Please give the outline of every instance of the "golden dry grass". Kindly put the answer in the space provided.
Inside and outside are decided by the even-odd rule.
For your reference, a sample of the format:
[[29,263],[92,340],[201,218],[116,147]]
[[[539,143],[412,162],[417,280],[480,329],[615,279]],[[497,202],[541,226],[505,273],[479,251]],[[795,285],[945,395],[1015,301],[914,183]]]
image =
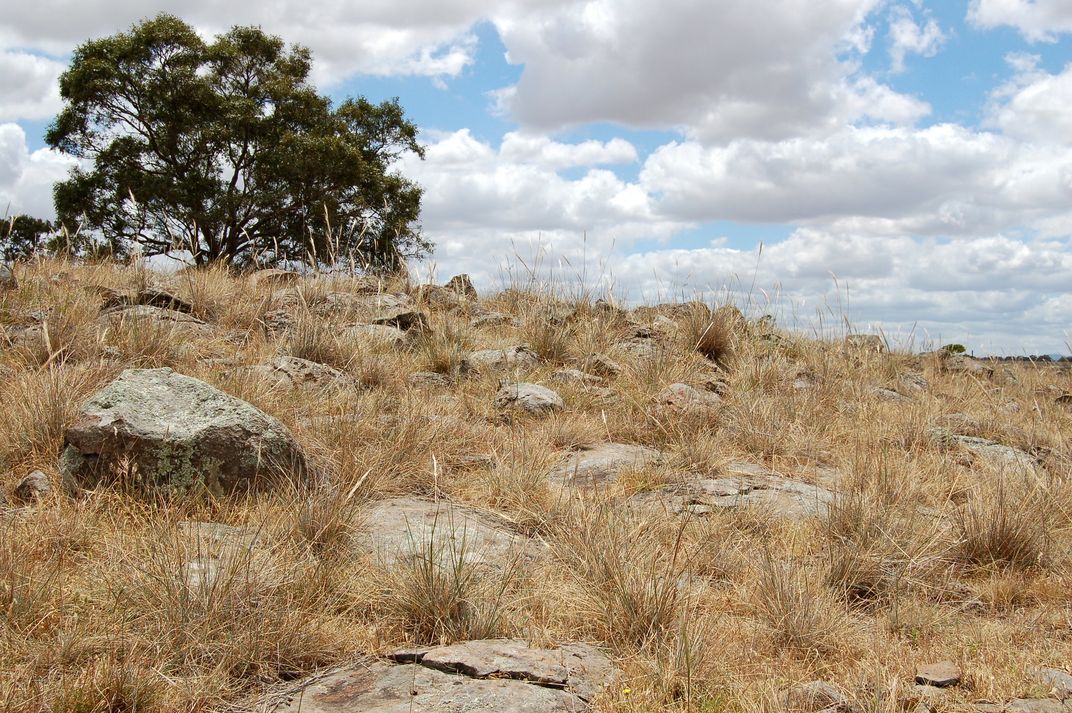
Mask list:
[[[870,710],[895,710],[917,663],[942,659],[960,661],[971,683],[948,693],[948,711],[978,700],[1007,700],[1032,690],[1027,667],[1072,662],[1072,439],[1072,413],[1054,399],[1072,388],[1064,368],[998,364],[992,377],[950,372],[938,357],[872,353],[776,330],[723,309],[694,305],[628,310],[528,289],[513,290],[458,309],[428,299],[432,330],[404,348],[350,343],[339,336],[352,315],[317,309],[330,292],[365,292],[369,283],[348,277],[310,276],[293,288],[259,284],[217,269],[161,276],[130,268],[45,261],[18,267],[19,288],[0,294],[5,339],[0,357],[0,493],[13,502],[16,482],[40,468],[58,487],[37,505],[0,515],[0,709],[16,711],[203,711],[235,703],[274,683],[404,644],[518,635],[546,645],[584,639],[605,647],[624,672],[623,685],[594,703],[598,711],[771,711],[788,685],[817,678],[832,682]],[[56,461],[65,428],[87,396],[128,367],[170,366],[251,402],[289,426],[332,486],[314,492],[293,488],[237,500],[162,501],[108,487],[76,500],[60,493]],[[473,565],[463,550],[431,554],[386,569],[352,547],[369,501],[393,495],[433,496],[501,514],[516,531],[546,544],[548,556],[490,571]],[[715,479],[733,461],[763,464],[800,482],[825,484],[837,493],[825,517],[791,521],[758,506],[689,517],[623,506],[625,496],[656,490],[688,473]],[[491,405],[502,374],[460,374],[465,352],[527,342],[542,361],[513,375],[554,387],[567,402],[564,412],[547,420],[501,420]],[[596,497],[565,497],[548,484],[548,473],[564,453],[603,440],[660,448],[664,462],[628,473]],[[96,321],[101,289],[129,290],[164,286],[188,302],[209,328],[192,332],[142,321],[108,328]],[[323,362],[354,376],[354,387],[323,393],[282,389],[235,370],[285,353]],[[1031,477],[1000,472],[934,435],[935,425],[1018,447],[1038,460],[1041,469]],[[719,391],[723,406],[704,417],[677,417],[652,407],[657,394],[674,381]],[[177,527],[188,520],[240,526],[257,533],[258,547],[236,551]],[[552,381],[556,368],[583,368],[592,353],[606,353],[623,368],[598,386]],[[480,310],[504,312],[517,322],[474,328],[470,321]],[[656,346],[650,358],[619,349],[642,330]],[[290,331],[273,330],[270,314],[287,304],[293,315]],[[200,557],[217,562],[211,578],[189,574]],[[876,399],[875,386],[909,395],[906,404]],[[447,376],[442,385],[408,381],[418,370]],[[415,287],[397,279],[378,288],[417,295]],[[930,382],[923,392],[905,386],[909,371]]]

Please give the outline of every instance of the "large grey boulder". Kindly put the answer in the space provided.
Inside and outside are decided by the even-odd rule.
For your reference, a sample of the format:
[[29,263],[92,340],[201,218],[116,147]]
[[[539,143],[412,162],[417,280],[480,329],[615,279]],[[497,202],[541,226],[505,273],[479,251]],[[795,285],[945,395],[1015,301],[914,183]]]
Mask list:
[[558,649],[538,649],[517,640],[478,640],[437,647],[396,651],[390,657],[393,661],[364,662],[312,680],[269,710],[279,713],[348,713],[355,710],[370,713],[409,713],[413,711],[435,711],[445,713],[578,713],[591,710],[590,701],[602,689],[618,679],[619,674],[604,654],[585,644],[567,644]]
[[660,462],[661,456],[660,451],[640,445],[617,443],[602,443],[588,446],[567,455],[553,468],[550,474],[551,481],[564,486],[584,488],[604,485],[615,481],[622,472],[641,468]]
[[307,469],[304,454],[285,426],[246,402],[229,395],[200,380],[165,369],[128,369],[84,403],[75,421],[66,428],[60,470],[66,484],[72,488],[90,488],[114,475],[120,466],[133,471],[141,488],[168,493],[203,491],[218,495],[266,486],[278,477],[305,479]]

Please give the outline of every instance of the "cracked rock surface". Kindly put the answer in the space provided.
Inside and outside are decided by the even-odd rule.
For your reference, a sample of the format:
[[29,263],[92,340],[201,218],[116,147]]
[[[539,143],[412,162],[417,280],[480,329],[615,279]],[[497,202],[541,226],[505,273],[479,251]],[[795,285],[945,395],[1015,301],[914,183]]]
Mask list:
[[408,713],[412,711],[434,711],[446,713],[474,713],[478,712],[531,713],[581,712],[590,710],[589,701],[604,687],[616,680],[618,673],[607,657],[594,648],[583,644],[568,644],[556,649],[534,648],[520,640],[479,640],[438,647],[400,650],[390,655],[390,660],[360,663],[309,681],[267,710],[277,713],[339,713],[358,711],[373,713]]

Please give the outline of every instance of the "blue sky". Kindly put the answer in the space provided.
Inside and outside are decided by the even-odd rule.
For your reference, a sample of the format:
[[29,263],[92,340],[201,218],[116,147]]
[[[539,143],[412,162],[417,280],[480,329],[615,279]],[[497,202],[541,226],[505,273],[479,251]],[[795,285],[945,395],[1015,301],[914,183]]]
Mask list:
[[90,36],[109,35],[158,10],[175,12],[208,36],[233,24],[257,24],[313,49],[319,85],[335,97],[399,98],[428,144],[428,160],[407,159],[401,167],[426,187],[423,227],[439,248],[419,269],[472,273],[480,286],[497,287],[522,257],[539,256],[543,270],[565,280],[585,260],[590,287],[636,301],[683,293],[756,302],[755,284],[767,303],[753,306],[797,322],[834,304],[860,329],[883,329],[895,339],[962,341],[981,353],[1067,352],[1072,284],[1072,14],[1068,0],[713,0],[709,2],[625,0],[415,0],[341,5],[320,0],[266,5],[239,1],[223,9],[206,0],[133,7],[115,0],[45,0],[31,8],[15,8],[0,20],[0,195],[10,210],[48,214],[49,185],[63,176],[71,162],[42,148],[41,134],[59,105],[54,82],[73,46]]

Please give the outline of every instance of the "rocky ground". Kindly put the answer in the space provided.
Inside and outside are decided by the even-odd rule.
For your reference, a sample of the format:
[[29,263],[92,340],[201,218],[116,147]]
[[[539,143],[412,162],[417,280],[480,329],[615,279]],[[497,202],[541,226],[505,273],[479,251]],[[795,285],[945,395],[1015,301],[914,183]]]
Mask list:
[[215,269],[164,276],[137,269],[50,261],[0,272],[0,708],[14,711],[724,711],[1072,711],[1072,441],[1072,380],[1063,366],[989,362],[940,353],[908,354],[864,333],[817,339],[778,330],[772,321],[692,301],[627,310],[606,301],[523,286],[480,298],[464,275],[439,286],[348,276],[301,276],[272,269],[237,278]]

